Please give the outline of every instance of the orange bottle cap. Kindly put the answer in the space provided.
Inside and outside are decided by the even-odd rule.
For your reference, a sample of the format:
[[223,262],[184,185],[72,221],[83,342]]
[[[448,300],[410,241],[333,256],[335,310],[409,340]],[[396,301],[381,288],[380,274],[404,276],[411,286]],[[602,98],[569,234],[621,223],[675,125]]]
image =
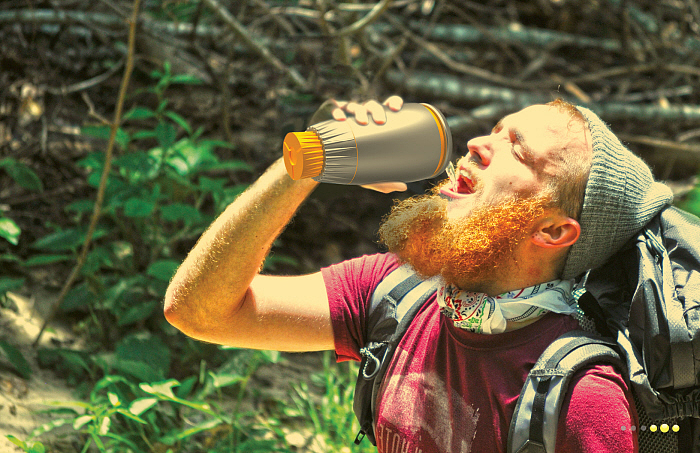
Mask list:
[[287,134],[284,140],[283,147],[283,153],[286,169],[288,173],[293,180],[316,177],[321,174],[324,164],[324,154],[322,144],[320,139],[316,132],[310,131],[305,132],[292,132]]

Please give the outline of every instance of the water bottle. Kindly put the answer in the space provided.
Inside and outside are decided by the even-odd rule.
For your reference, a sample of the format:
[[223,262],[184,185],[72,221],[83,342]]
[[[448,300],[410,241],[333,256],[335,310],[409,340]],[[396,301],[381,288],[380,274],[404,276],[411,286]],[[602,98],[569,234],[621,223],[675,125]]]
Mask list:
[[320,182],[357,185],[385,182],[410,182],[427,179],[439,175],[446,169],[452,158],[452,138],[450,130],[442,113],[429,104],[409,103],[396,113],[385,106],[387,120],[385,124],[379,125],[371,121],[366,125],[358,124],[353,117],[344,121],[330,120],[311,125],[305,132],[292,132],[286,135],[283,145],[283,153],[286,169],[291,178],[295,180],[310,178]]

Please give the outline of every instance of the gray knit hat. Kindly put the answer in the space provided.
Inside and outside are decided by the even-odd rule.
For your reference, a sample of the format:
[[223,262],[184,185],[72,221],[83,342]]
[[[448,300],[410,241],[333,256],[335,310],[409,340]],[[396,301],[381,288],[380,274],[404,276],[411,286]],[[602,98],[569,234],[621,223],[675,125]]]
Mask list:
[[582,211],[580,216],[581,234],[578,240],[570,249],[561,278],[568,279],[576,277],[588,270],[600,266],[615,253],[636,233],[661,210],[672,201],[673,194],[667,186],[654,180],[651,170],[642,160],[627,149],[596,114],[584,107],[577,107],[587,120],[591,132],[593,153],[591,170],[586,187]]

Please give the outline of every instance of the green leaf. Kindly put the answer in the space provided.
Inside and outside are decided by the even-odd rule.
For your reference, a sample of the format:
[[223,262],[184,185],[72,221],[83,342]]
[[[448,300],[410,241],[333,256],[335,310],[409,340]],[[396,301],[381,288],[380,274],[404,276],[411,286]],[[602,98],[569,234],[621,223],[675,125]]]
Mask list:
[[37,441],[32,443],[27,452],[28,453],[43,453],[47,452],[45,447],[42,443]]
[[156,206],[154,202],[137,197],[132,197],[127,200],[124,206],[124,213],[127,217],[134,218],[143,218],[151,216]]
[[170,77],[170,84],[196,84],[198,85],[204,83],[200,79],[195,76],[187,74],[178,74]]
[[69,228],[67,229],[62,229],[54,233],[49,234],[39,239],[32,244],[32,248],[42,250],[47,250],[56,252],[61,251],[67,251],[74,250],[82,244],[84,239],[84,234],[75,228]]
[[82,275],[91,275],[96,273],[103,268],[108,268],[113,266],[111,251],[105,246],[99,246],[90,251],[87,256],[81,272]]
[[68,204],[64,209],[69,212],[71,211],[80,214],[91,212],[94,210],[95,202],[91,200],[84,199],[82,200],[78,200]]
[[145,139],[151,139],[156,137],[156,135],[154,131],[150,130],[141,130],[136,132],[132,135],[132,139],[136,140]]
[[180,262],[173,260],[159,260],[152,263],[148,268],[146,272],[148,275],[162,281],[169,282],[172,277],[179,266]]
[[687,193],[681,201],[677,204],[679,208],[687,211],[697,216],[700,215],[700,186],[696,186]]
[[69,261],[73,259],[73,255],[62,255],[51,254],[47,255],[36,255],[32,256],[26,260],[23,264],[24,267],[40,266],[62,262]]
[[136,106],[124,114],[122,118],[124,121],[133,120],[140,120],[152,118],[156,116],[155,112],[147,108],[139,106]]
[[197,384],[199,380],[199,376],[191,376],[181,382],[179,387],[175,391],[176,396],[179,398],[186,398],[194,388],[196,384]]
[[171,111],[164,111],[164,115],[172,120],[181,127],[189,134],[192,134],[192,130],[191,127],[184,118],[175,112]]
[[121,402],[118,395],[112,392],[108,392],[108,398],[111,404],[116,407],[121,405]]
[[9,441],[18,446],[28,453],[45,453],[46,451],[44,445],[40,442],[33,442],[31,445],[27,442],[22,441],[14,436],[10,435],[5,436]]
[[167,106],[169,102],[167,99],[162,99],[164,100],[161,100],[157,108],[156,107],[156,112],[161,113],[164,111]]
[[0,261],[10,262],[22,264],[22,260],[17,256],[11,253],[0,253]]
[[88,423],[95,419],[95,415],[85,415],[78,417],[74,420],[73,425],[73,429],[77,431],[79,430]]
[[212,379],[212,385],[216,388],[221,388],[233,385],[242,381],[246,378],[240,375],[221,374],[210,372],[209,374]]
[[175,127],[172,123],[161,121],[155,128],[156,139],[158,140],[159,145],[164,151],[169,149],[174,145],[177,134],[177,131]]
[[102,300],[104,307],[111,308],[121,301],[134,289],[143,283],[144,279],[142,275],[138,274],[130,277],[118,279],[115,283],[106,290],[102,296]]
[[16,348],[4,340],[0,340],[0,349],[2,349],[8,359],[15,368],[20,374],[23,378],[28,379],[31,377],[32,371],[31,367],[25,359],[21,352]]
[[12,442],[14,444],[24,449],[26,445],[27,444],[23,441],[22,441],[14,436],[10,435],[6,435],[6,438]]
[[139,416],[158,403],[158,401],[156,398],[149,397],[145,398],[140,398],[132,401],[129,407],[129,412],[135,416]]
[[83,378],[92,375],[92,371],[86,360],[88,356],[87,353],[65,349],[57,348],[48,349],[43,348],[38,350],[37,358],[40,366],[48,367],[52,367],[56,366],[71,373],[71,375]]
[[[36,438],[53,430],[65,425],[73,423],[73,418],[63,418],[61,419],[56,419],[41,425],[34,429],[30,434],[29,438]],[[32,447],[33,447],[37,444],[35,443]],[[48,404],[53,404],[52,402]]]
[[225,185],[228,181],[224,178],[209,178],[204,176],[199,178],[199,187],[203,192],[208,193],[214,193],[214,194],[223,192]]
[[230,149],[235,149],[235,145],[227,141],[219,140],[206,139],[202,139],[197,142],[201,146],[206,146],[212,148],[220,147]]
[[66,296],[60,307],[63,312],[70,312],[80,310],[91,305],[95,299],[95,295],[91,292],[87,283],[83,282],[71,289]]
[[16,289],[21,288],[24,283],[25,279],[24,278],[20,278],[0,277],[0,296],[4,294],[8,291]]
[[202,170],[226,170],[243,171],[252,172],[254,168],[245,162],[237,160],[230,160],[228,161],[212,163],[209,163],[202,165]]
[[39,192],[43,191],[43,186],[40,179],[34,171],[24,164],[10,158],[6,158],[0,161],[0,168],[4,168],[5,170],[12,179],[23,188],[34,191]]
[[21,231],[17,224],[11,219],[6,217],[0,217],[0,237],[5,239],[13,245],[17,245]]
[[164,376],[161,371],[153,367],[152,365],[140,360],[117,360],[113,365],[114,369],[121,374],[135,378],[138,382],[145,382],[163,379]]
[[99,429],[98,434],[101,436],[106,436],[109,431],[110,426],[111,424],[111,420],[109,417],[105,416],[101,418],[99,425]]
[[[98,126],[83,126],[81,129],[81,134],[105,140],[109,140],[111,132],[111,126],[107,125],[100,125]],[[120,146],[122,150],[126,150],[130,139],[129,135],[121,128],[117,128],[115,139],[116,144]]]
[[159,165],[158,161],[152,156],[145,152],[139,151],[127,153],[114,160],[114,165],[121,170],[122,175],[131,178],[132,180],[138,181],[142,179],[152,179],[156,177],[158,173]]
[[173,387],[179,386],[181,384],[175,379],[170,379],[165,381],[149,383],[141,383],[139,386],[143,391],[150,394],[159,395],[165,396],[170,399],[177,399],[173,392]]
[[134,368],[130,370],[131,374],[147,381],[163,379],[167,375],[170,365],[171,355],[170,350],[166,344],[158,337],[154,335],[141,333],[126,336],[115,346],[115,352],[119,368],[125,371],[126,367],[120,365],[127,365]]
[[212,429],[224,422],[220,419],[216,418],[214,419],[207,420],[177,434],[176,439],[181,440],[198,433],[203,431],[207,431]]
[[148,424],[148,422],[147,422],[141,418],[131,413],[130,411],[121,408],[117,410],[117,414],[118,413],[130,419],[143,424]]
[[[57,231],[41,238],[34,242],[30,247],[40,250],[46,250],[51,252],[74,251],[85,242],[86,233],[76,228],[69,228]],[[98,227],[94,232],[93,239],[99,239],[107,234],[107,230]]]
[[160,305],[160,303],[156,301],[149,301],[147,302],[142,302],[136,305],[130,307],[118,314],[117,326],[126,326],[147,319],[154,314],[156,310]]
[[27,444],[23,441],[11,435],[6,435],[6,438],[11,442],[26,451],[26,448]]
[[181,203],[173,203],[173,204],[161,207],[160,212],[163,220],[172,222],[181,221],[188,225],[200,223],[203,221],[203,217],[199,211],[195,208],[193,206]]
[[166,400],[174,402],[214,416],[221,417],[213,411],[208,403],[204,403],[194,402],[175,396],[173,391],[173,387],[178,386],[179,382],[173,378],[165,381],[150,383],[142,383],[138,386],[145,392],[156,396],[162,400]]

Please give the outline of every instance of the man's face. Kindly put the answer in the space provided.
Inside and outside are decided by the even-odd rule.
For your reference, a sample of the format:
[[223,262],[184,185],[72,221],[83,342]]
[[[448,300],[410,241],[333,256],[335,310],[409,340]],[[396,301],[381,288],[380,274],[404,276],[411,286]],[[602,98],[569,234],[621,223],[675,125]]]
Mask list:
[[419,274],[427,277],[440,274],[446,281],[464,289],[479,290],[517,265],[515,249],[530,234],[535,222],[552,206],[546,189],[548,177],[553,177],[564,162],[563,154],[578,146],[587,147],[584,128],[554,107],[537,104],[506,117],[497,124],[490,135],[469,140],[469,154],[459,161],[456,182],[446,181],[438,186],[432,195],[411,198],[396,205],[380,228],[380,240],[394,253],[414,267]]
[[456,172],[457,180],[455,185],[448,181],[440,186],[440,193],[450,201],[448,210],[450,218],[464,217],[476,207],[495,204],[501,200],[514,196],[530,196],[542,192],[548,180],[555,177],[565,162],[565,154],[572,152],[586,152],[587,143],[583,126],[578,121],[572,121],[570,115],[548,105],[534,105],[503,118],[492,130],[491,134],[475,138],[468,142],[468,154],[458,161]]

